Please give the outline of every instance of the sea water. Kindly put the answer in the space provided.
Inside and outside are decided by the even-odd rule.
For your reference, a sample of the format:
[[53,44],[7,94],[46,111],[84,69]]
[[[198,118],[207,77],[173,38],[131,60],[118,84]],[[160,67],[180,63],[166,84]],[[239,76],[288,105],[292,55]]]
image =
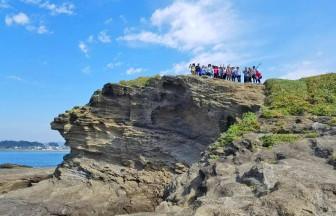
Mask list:
[[65,151],[60,152],[48,151],[0,151],[0,164],[7,163],[17,164],[22,165],[30,166],[38,168],[55,167],[63,161],[63,157],[67,154],[70,153]]

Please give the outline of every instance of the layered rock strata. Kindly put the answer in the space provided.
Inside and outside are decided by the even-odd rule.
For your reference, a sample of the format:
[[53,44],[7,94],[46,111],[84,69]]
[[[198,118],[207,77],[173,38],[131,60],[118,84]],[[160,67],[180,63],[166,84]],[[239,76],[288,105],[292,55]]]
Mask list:
[[[174,175],[185,173],[192,164],[200,160],[203,151],[242,114],[249,111],[256,112],[264,102],[263,85],[241,85],[230,82],[189,76],[182,76],[174,77],[166,76],[161,78],[153,78],[144,86],[133,87],[117,84],[106,84],[103,89],[95,92],[88,104],[82,107],[77,107],[55,118],[52,124],[52,128],[59,131],[71,149],[71,153],[64,158],[64,162],[56,169],[53,179],[42,182],[32,188],[16,191],[0,198],[0,209],[12,207],[7,215],[16,215],[21,212],[37,215],[111,215],[154,211],[156,206],[167,196],[165,192]],[[0,215],[4,213],[0,210]]]

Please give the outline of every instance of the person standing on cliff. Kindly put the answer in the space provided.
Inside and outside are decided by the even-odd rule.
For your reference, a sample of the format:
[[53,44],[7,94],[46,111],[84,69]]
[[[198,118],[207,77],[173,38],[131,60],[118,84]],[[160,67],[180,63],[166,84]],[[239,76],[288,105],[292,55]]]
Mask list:
[[253,82],[253,83],[257,83],[256,72],[257,70],[255,66],[253,66],[252,71],[252,77],[251,75]]
[[248,74],[248,69],[246,66],[245,69],[243,71],[244,79],[244,83],[247,83],[248,82],[248,78],[249,72]]
[[258,70],[256,70],[256,81],[259,85],[261,83],[262,75],[262,73]]
[[227,80],[232,80],[232,70],[230,65],[228,65],[226,69],[226,74]]
[[195,69],[196,71],[196,73],[194,74],[199,75],[201,72],[201,68],[199,63],[198,63]]
[[224,66],[220,65],[219,70],[219,78],[222,79],[223,79],[224,72],[223,67]]
[[196,74],[196,70],[195,63],[191,64],[190,63],[189,67],[191,74],[194,75]]
[[237,82],[239,82],[240,84],[241,80],[241,72],[239,67],[236,67],[235,72],[235,76],[237,80]]
[[214,76],[214,78],[218,78],[219,74],[219,71],[218,66],[213,66]]
[[206,67],[205,65],[202,65],[201,72],[200,76],[206,75],[207,72]]

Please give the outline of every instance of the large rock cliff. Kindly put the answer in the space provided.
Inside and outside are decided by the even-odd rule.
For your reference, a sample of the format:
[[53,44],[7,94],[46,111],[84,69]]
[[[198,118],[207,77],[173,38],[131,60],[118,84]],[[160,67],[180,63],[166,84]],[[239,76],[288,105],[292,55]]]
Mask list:
[[251,215],[274,216],[336,215],[336,121],[335,114],[336,101],[335,74],[297,81],[273,80],[263,85],[241,84],[220,80],[188,76],[152,78],[141,82],[122,82],[122,84],[106,84],[103,89],[95,92],[87,105],[74,108],[56,117],[52,123],[52,128],[59,131],[72,151],[57,168],[52,179],[40,182],[32,187],[0,195],[0,215],[93,215],[176,216],[226,216],[230,215],[239,216]]
[[191,165],[200,160],[203,151],[242,114],[249,111],[256,112],[264,102],[263,86],[240,85],[225,81],[188,76],[171,77],[166,76],[161,78],[151,78],[144,86],[131,86],[116,84],[106,84],[103,89],[95,92],[87,105],[75,108],[60,115],[52,122],[52,128],[59,131],[71,149],[71,153],[64,158],[64,162],[56,169],[54,179],[17,193],[12,193],[0,202],[0,206],[7,205],[15,200],[15,210],[9,214],[15,215],[18,211],[24,212],[34,206],[33,214],[78,215],[110,215],[146,211],[153,211],[165,196],[165,188],[171,181],[174,175],[186,172]]
[[67,145],[71,147],[71,154],[64,163],[69,163],[71,157],[75,158],[82,157],[89,159],[98,159],[110,164],[126,166],[140,170],[147,168],[158,169],[166,168],[169,170],[176,169],[175,163],[179,163],[188,166],[200,159],[200,155],[218,136],[222,132],[239,117],[245,112],[258,110],[263,102],[262,86],[245,86],[221,81],[200,79],[196,77],[172,77],[154,78],[144,87],[129,87],[116,84],[106,84],[103,89],[95,92],[87,106],[76,108],[57,117],[52,124],[52,128],[59,131],[65,139]]

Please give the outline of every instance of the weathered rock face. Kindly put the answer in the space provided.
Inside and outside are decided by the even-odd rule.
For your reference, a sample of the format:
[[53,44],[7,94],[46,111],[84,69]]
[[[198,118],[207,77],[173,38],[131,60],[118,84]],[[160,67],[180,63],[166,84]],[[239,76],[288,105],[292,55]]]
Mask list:
[[241,85],[229,82],[188,76],[153,78],[146,87],[130,87],[114,84],[106,84],[102,90],[95,92],[88,105],[71,110],[57,117],[52,124],[53,129],[60,131],[71,149],[71,153],[65,157],[64,161],[56,170],[54,179],[40,183],[31,188],[14,192],[0,198],[0,209],[11,208],[7,215],[15,215],[22,212],[37,215],[112,215],[129,213],[154,211],[165,195],[165,187],[171,182],[173,175],[185,172],[190,166],[201,158],[201,154],[217,137],[223,131],[245,112],[258,110],[264,101],[263,86],[251,85]]
[[71,112],[60,115],[52,124],[53,129],[59,130],[66,140],[72,151],[71,157],[83,156],[87,158],[98,159],[110,163],[120,165],[127,165],[138,170],[146,168],[164,167],[173,168],[175,163],[192,164],[200,159],[200,152],[204,151],[217,137],[219,133],[225,130],[234,120],[245,112],[258,110],[263,101],[262,86],[252,86],[254,87],[233,84],[228,82],[201,79],[194,77],[164,77],[160,79],[154,79],[146,88],[134,88],[122,86],[115,84],[106,84],[102,90],[95,93],[87,106],[78,109]]
[[[114,84],[108,84],[101,90],[95,92],[88,105],[75,108],[56,117],[51,127],[61,132],[72,151],[57,168],[52,179],[42,181],[32,187],[13,191],[0,196],[0,215],[93,215],[176,216],[219,216],[239,215],[281,216],[336,215],[336,119],[327,116],[319,117],[308,115],[294,116],[258,117],[258,129],[246,131],[241,137],[223,145],[209,147],[222,131],[226,130],[233,122],[245,112],[258,110],[264,101],[263,86],[253,85],[242,85],[224,81],[189,76],[154,78],[145,87],[130,87]],[[262,138],[268,135],[296,135],[292,142],[285,139],[266,145]]]
[[[336,153],[336,128],[322,123],[318,118],[316,123],[308,120],[297,123],[299,127],[306,127],[321,134],[315,138],[304,138],[292,144],[286,143],[269,148],[253,148],[245,143],[253,142],[259,134],[248,134],[242,140],[232,143],[231,149],[236,150],[227,152],[221,159],[194,164],[187,173],[177,176],[167,189],[169,193],[164,202],[159,205],[154,213],[138,213],[133,216],[155,216],[159,215],[182,216],[210,216],[225,215],[243,216],[247,215],[272,216],[292,215],[297,216],[315,215],[330,216],[336,215]],[[297,127],[285,127],[291,132],[296,131]],[[292,120],[298,119],[295,116]],[[270,129],[274,129],[271,124]]]
[[30,187],[39,182],[48,179],[52,177],[53,169],[34,169],[23,166],[12,164],[2,164],[4,165],[0,165],[0,194],[4,194],[18,189]]

